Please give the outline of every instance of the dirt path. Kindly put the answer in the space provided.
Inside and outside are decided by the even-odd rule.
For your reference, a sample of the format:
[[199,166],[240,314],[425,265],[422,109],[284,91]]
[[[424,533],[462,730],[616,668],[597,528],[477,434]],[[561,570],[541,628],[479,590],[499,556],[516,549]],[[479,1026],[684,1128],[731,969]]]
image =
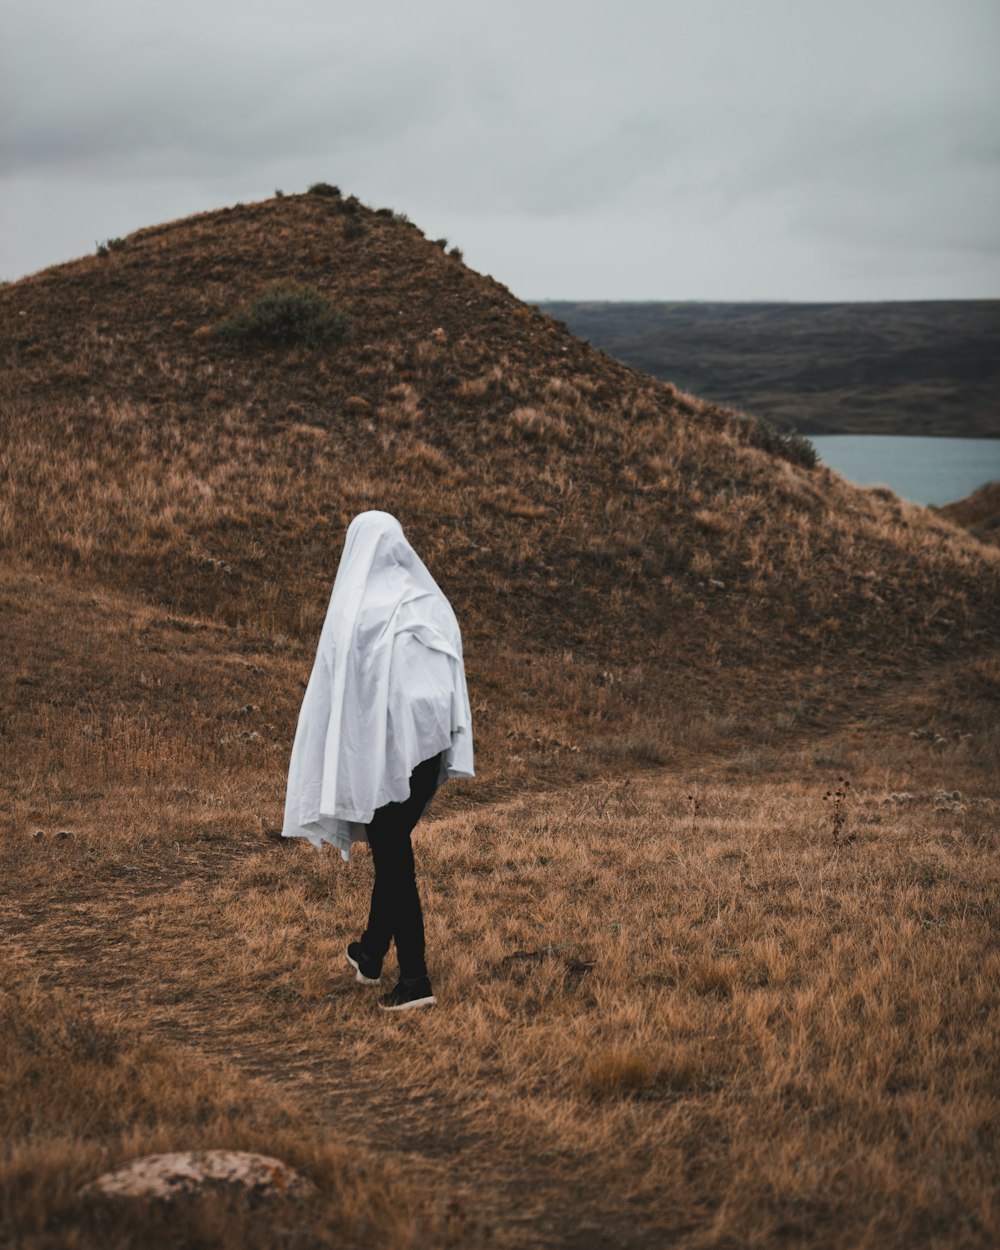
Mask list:
[[[113,903],[104,883],[59,881],[39,888],[31,899],[5,899],[0,916],[10,952],[40,985],[67,990],[84,1003],[126,1013],[167,1043],[191,1048],[210,1062],[267,1081],[340,1140],[370,1152],[423,1193],[440,1193],[443,1205],[459,1210],[484,1243],[515,1247],[663,1246],[663,1230],[642,1232],[628,1211],[609,1208],[606,1195],[594,1192],[585,1175],[568,1189],[564,1166],[477,1128],[477,1108],[470,1100],[436,1091],[416,1092],[390,1084],[384,1064],[352,1065],[345,1057],[345,1040],[334,1028],[324,1055],[286,1031],[284,1036],[239,1023],[239,1002],[220,1002],[209,996],[176,1002],[152,965],[150,946],[141,937],[153,903],[161,916],[171,894],[183,889],[205,895],[261,843],[247,839],[247,844],[190,853],[180,865],[139,864],[115,882]],[[341,983],[332,977],[332,995],[358,995],[346,968]],[[184,908],[177,907],[177,924],[183,925]]]

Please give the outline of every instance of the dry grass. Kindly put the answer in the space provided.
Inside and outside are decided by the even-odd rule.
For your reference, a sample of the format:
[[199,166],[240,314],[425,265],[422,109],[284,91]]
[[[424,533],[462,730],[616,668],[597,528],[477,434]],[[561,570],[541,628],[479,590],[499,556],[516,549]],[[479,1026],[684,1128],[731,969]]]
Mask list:
[[[7,999],[5,1116],[15,1129],[4,1165],[5,1227],[27,1246],[57,1245],[70,1228],[80,1246],[168,1241],[158,1214],[96,1217],[74,1199],[76,1182],[138,1151],[216,1144],[282,1153],[320,1182],[319,1207],[252,1217],[232,1206],[188,1215],[191,1244],[262,1244],[291,1226],[290,1244],[319,1244],[320,1227],[369,1244],[477,1244],[581,1244],[605,1234],[616,1244],[849,1246],[992,1245],[1000,1229],[996,1197],[998,908],[996,662],[970,661],[829,739],[744,749],[732,758],[464,809],[452,793],[418,832],[438,1012],[403,1021],[384,1017],[351,979],[341,953],[363,918],[371,868],[363,851],[350,865],[262,837],[262,815],[280,807],[282,771],[241,761],[228,770],[159,742],[155,775],[127,733],[105,745],[99,769],[53,734],[48,771],[14,780],[15,814],[3,843],[7,985],[27,987]],[[835,838],[826,794],[839,776],[851,777],[842,833]],[[240,1072],[265,1082],[248,1092]]]
[[[655,718],[664,695],[701,697],[691,680],[705,642],[715,645],[731,672],[721,697],[734,709],[761,701],[739,678],[751,655],[755,688],[772,673],[810,685],[815,661],[856,671],[861,656],[880,676],[984,638],[1000,588],[998,556],[928,511],[848,487],[826,469],[807,471],[743,445],[737,416],[629,370],[569,336],[493,282],[453,262],[408,223],[308,194],[242,207],[138,232],[107,258],[89,257],[0,289],[4,381],[0,401],[0,532],[10,563],[146,593],[173,608],[310,645],[345,523],[361,508],[383,505],[398,515],[446,586],[473,643],[516,630],[530,613],[536,652],[571,647],[593,665],[630,663],[641,635],[643,659],[663,676],[642,683]],[[355,342],[327,353],[291,348],[234,353],[202,333],[273,281],[307,282],[350,318]],[[345,238],[347,223],[365,221],[363,240]]]
[[[424,1244],[718,1246],[988,1246],[997,1240],[997,576],[999,555],[929,513],[743,447],[724,413],[598,356],[397,221],[311,195],[142,232],[103,260],[91,258],[0,290],[7,362],[0,404],[0,645],[0,917],[5,928],[0,1241],[25,1246]],[[266,836],[278,824],[292,733],[347,519],[372,505],[397,513],[463,620],[480,777],[445,788],[418,835],[438,1012],[387,1019],[351,980],[341,952],[363,919],[371,867],[364,852],[349,866]],[[194,1205],[174,1227],[160,1213],[92,1211],[75,1197],[77,1182],[135,1152],[206,1144],[265,1149],[305,1169],[321,1187],[315,1203],[291,1212]],[[356,337],[328,358],[296,350],[230,359],[201,330],[276,277],[314,283],[349,315]],[[836,832],[829,800],[839,776],[851,779]]]
[[[344,527],[355,511],[382,505],[400,516],[456,606],[465,630],[471,682],[485,702],[502,689],[501,715],[565,719],[575,733],[604,706],[619,743],[622,716],[636,722],[637,764],[650,758],[641,744],[664,732],[662,705],[669,700],[674,724],[717,717],[727,747],[746,722],[776,730],[790,700],[818,711],[854,683],[876,685],[961,646],[983,647],[995,629],[997,556],[919,509],[829,482],[822,489],[804,473],[706,430],[677,428],[671,454],[629,452],[630,488],[603,495],[583,478],[580,466],[516,455],[517,470],[443,441],[419,421],[411,431],[402,417],[368,436],[365,417],[352,413],[339,433],[294,421],[264,434],[254,413],[226,408],[206,426],[124,403],[74,414],[67,404],[36,410],[16,403],[8,409],[0,525],[10,571],[43,573],[95,591],[137,592],[200,630],[238,629],[240,648],[287,654],[301,669],[318,633]],[[563,455],[545,433],[529,435],[538,455]],[[413,413],[413,397],[407,391],[386,401],[395,414]],[[507,436],[536,409],[515,408],[499,446],[508,449]],[[715,472],[743,480],[739,489],[701,484]],[[374,444],[345,456],[338,443],[363,435]],[[550,410],[539,430],[561,430],[569,417]],[[605,449],[597,445],[590,462],[601,464]]]
[[[461,1244],[465,1231],[455,1209],[391,1176],[373,1154],[349,1146],[270,1085],[209,1061],[194,1048],[167,1044],[140,1025],[124,1000],[116,1008],[81,1006],[80,994],[41,988],[14,956],[3,955],[0,997],[0,1054],[5,1141],[0,1172],[0,1233],[5,1243],[26,1247],[165,1245],[190,1247],[304,1245],[385,1244],[390,1245]],[[246,1197],[215,1195],[210,1202],[183,1201],[167,1207],[113,1204],[79,1196],[83,1184],[128,1158],[171,1150],[180,1140],[192,1149],[236,1147],[278,1152],[318,1184],[317,1195],[301,1203],[275,1203],[262,1215]]]
[[982,541],[1000,545],[1000,482],[993,481],[982,486],[965,499],[955,502],[936,510],[950,520],[967,528]]

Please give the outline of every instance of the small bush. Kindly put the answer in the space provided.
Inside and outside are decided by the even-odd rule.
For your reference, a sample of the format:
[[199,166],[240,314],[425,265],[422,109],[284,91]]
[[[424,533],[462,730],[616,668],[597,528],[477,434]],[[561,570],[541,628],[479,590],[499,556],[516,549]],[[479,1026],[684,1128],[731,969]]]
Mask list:
[[340,188],[335,185],[322,181],[311,184],[308,188],[308,194],[335,197],[340,197],[341,193]]
[[29,997],[15,991],[5,1004],[0,1016],[0,1024],[8,1041],[27,1055],[55,1060],[61,1063],[69,1061],[112,1064],[121,1049],[123,1038],[112,1025],[82,1010],[67,1010],[40,1015]]
[[807,468],[814,468],[819,461],[819,455],[812,441],[795,431],[791,431],[783,435],[787,450],[787,458]]
[[122,250],[125,245],[125,240],[120,237],[112,237],[96,243],[96,254],[100,257],[106,257],[110,252]]
[[216,337],[238,343],[260,343],[276,345],[302,344],[315,348],[346,340],[348,336],[347,320],[321,293],[310,287],[289,282],[278,282],[269,286],[261,295],[215,327],[213,332]]
[[449,250],[448,255],[459,262],[463,262],[464,256],[462,251],[459,247],[455,246]]
[[765,451],[770,454],[806,468],[814,468],[818,462],[818,453],[810,440],[795,432],[783,433],[771,422],[766,419],[748,414],[738,414],[733,423],[741,442]]

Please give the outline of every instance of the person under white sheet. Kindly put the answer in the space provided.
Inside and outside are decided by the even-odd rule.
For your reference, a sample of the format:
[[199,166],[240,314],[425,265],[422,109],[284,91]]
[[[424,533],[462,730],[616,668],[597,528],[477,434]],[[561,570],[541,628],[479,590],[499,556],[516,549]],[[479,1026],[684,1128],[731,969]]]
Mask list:
[[329,842],[348,860],[352,841],[368,841],[376,870],[368,925],[360,941],[351,943],[346,953],[360,983],[379,984],[383,958],[395,940],[400,973],[399,983],[381,1002],[389,1010],[434,1003],[424,956],[424,933],[410,835],[438,786],[448,777],[474,777],[472,723],[459,624],[448,601],[390,513],[371,511],[356,516],[349,526],[313,668],[301,708],[291,755],[282,836],[307,838],[317,848]]

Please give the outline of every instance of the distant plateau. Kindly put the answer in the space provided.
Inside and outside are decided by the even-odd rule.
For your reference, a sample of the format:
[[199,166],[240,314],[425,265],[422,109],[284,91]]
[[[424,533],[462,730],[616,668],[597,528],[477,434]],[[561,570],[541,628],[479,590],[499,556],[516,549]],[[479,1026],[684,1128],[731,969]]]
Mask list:
[[623,362],[712,401],[771,420],[780,430],[806,434],[870,434],[1000,438],[1000,299],[861,303],[541,302],[539,308],[565,323],[571,332]]

